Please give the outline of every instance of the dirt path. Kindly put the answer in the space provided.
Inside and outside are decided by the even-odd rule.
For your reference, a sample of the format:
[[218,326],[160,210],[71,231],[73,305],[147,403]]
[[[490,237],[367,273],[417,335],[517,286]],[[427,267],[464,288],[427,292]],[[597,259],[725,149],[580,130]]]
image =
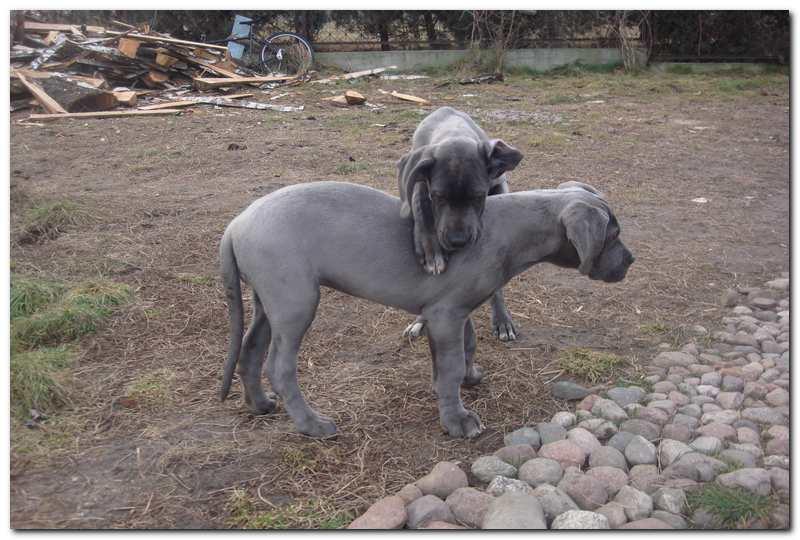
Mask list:
[[[27,127],[16,122],[25,114],[11,115],[12,228],[26,209],[40,201],[71,200],[89,209],[94,220],[40,245],[12,245],[13,272],[68,281],[100,276],[134,286],[137,298],[95,335],[81,341],[81,355],[69,387],[73,405],[53,415],[43,429],[28,430],[15,423],[12,430],[11,511],[13,527],[224,527],[236,523],[235,487],[251,500],[250,514],[268,514],[267,526],[338,526],[380,496],[423,474],[438,460],[467,458],[498,447],[505,432],[550,416],[558,407],[538,374],[566,347],[582,346],[615,352],[635,363],[647,361],[660,341],[679,341],[687,325],[717,323],[720,293],[729,286],[761,283],[789,267],[789,87],[786,75],[750,77],[595,75],[559,78],[512,78],[505,84],[435,87],[439,80],[364,81],[352,86],[385,109],[339,109],[319,104],[319,97],[335,91],[315,85],[300,87],[283,100],[307,104],[304,113],[199,109],[180,117],[78,121]],[[472,113],[489,133],[517,145],[526,156],[512,178],[513,190],[550,187],[567,180],[584,180],[605,191],[622,223],[624,240],[638,258],[625,282],[615,285],[590,282],[575,272],[540,266],[513,280],[505,295],[521,331],[520,341],[506,346],[489,335],[487,308],[477,314],[478,360],[490,375],[478,388],[465,390],[465,402],[480,414],[488,429],[477,441],[449,440],[441,434],[430,386],[427,344],[407,344],[400,335],[411,316],[326,290],[300,358],[300,383],[313,405],[336,419],[341,434],[336,441],[311,441],[296,434],[285,413],[256,418],[245,414],[237,395],[222,404],[216,398],[226,345],[226,313],[217,276],[216,248],[225,224],[253,199],[285,185],[323,179],[349,180],[395,193],[394,167],[424,111],[388,99],[378,88],[415,94]],[[133,387],[147,389],[138,400],[124,399]],[[247,148],[228,151],[231,142]]]

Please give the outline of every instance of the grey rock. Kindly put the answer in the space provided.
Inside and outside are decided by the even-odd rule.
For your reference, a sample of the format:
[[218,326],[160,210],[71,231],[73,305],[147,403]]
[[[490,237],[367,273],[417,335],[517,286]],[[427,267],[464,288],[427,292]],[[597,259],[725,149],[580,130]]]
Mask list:
[[[586,456],[590,455],[592,451],[602,446],[601,444],[595,435],[586,429],[580,427],[576,427],[567,432],[567,440],[583,450]],[[583,465],[581,463],[577,465]]]
[[756,494],[765,496],[769,495],[771,488],[771,477],[769,472],[764,469],[758,468],[743,468],[729,473],[721,474],[717,477],[717,482],[726,487],[735,488],[740,488]]
[[519,468],[522,464],[531,459],[537,457],[536,451],[530,445],[524,444],[516,445],[502,447],[493,454],[495,456],[514,467]]
[[738,467],[749,468],[755,468],[757,463],[756,457],[752,453],[734,449],[725,449],[716,457],[724,462]]
[[565,439],[567,432],[565,428],[558,424],[554,423],[541,423],[536,426],[539,433],[542,445],[552,442]]
[[780,291],[788,291],[790,283],[788,278],[777,278],[767,282],[765,284],[766,287]]
[[728,467],[725,463],[717,459],[705,455],[698,452],[692,452],[682,456],[663,471],[663,476],[668,479],[671,478],[687,478],[699,482],[707,482],[712,480],[723,470]]
[[638,465],[631,468],[629,475],[629,479],[630,485],[641,491],[650,494],[655,492],[658,488],[663,479],[658,470],[658,467],[654,465]]
[[518,444],[528,444],[537,450],[541,446],[539,433],[535,428],[529,427],[522,427],[504,436],[504,446],[510,446]]
[[738,409],[742,404],[744,396],[741,392],[720,392],[717,396],[717,400],[720,405],[725,409]]
[[602,440],[606,440],[616,434],[619,430],[615,424],[610,421],[604,421],[595,427],[592,432],[598,439]]
[[588,470],[585,474],[599,480],[606,490],[609,499],[615,496],[619,489],[628,484],[628,476],[622,469],[614,467],[604,466],[598,466]]
[[768,470],[770,476],[772,485],[772,489],[780,495],[787,496],[790,494],[790,475],[789,471],[782,468],[772,468]]
[[[582,447],[578,445],[572,440],[560,440],[542,446],[539,452],[539,457],[552,459],[558,461],[563,468],[573,465],[579,467],[583,466],[587,454]],[[573,428],[568,434],[576,431],[582,428]]]
[[645,392],[642,388],[634,386],[630,387],[615,387],[607,391],[608,398],[614,401],[621,407],[631,404],[638,403],[643,399]]
[[722,383],[721,390],[726,391],[731,391],[738,392],[743,391],[745,382],[742,378],[731,375],[724,375]]
[[681,514],[686,504],[686,498],[683,490],[676,488],[665,488],[658,489],[653,495],[653,502],[656,509],[663,510],[675,514]]
[[741,417],[748,420],[758,423],[769,424],[784,424],[786,421],[784,415],[774,409],[766,407],[759,407],[755,408],[746,408],[741,411]]
[[532,495],[517,493],[505,493],[492,501],[483,519],[482,529],[547,529],[546,520],[539,499]]
[[716,515],[715,515],[701,507],[694,511],[690,519],[695,529],[717,529],[721,528],[721,524]]
[[624,471],[628,469],[625,457],[622,452],[611,446],[606,446],[597,448],[589,455],[589,467],[596,467],[607,466],[619,468]]
[[678,366],[687,367],[695,362],[694,357],[691,355],[684,352],[674,351],[670,351],[666,352],[661,352],[653,359],[652,364],[657,367],[668,368],[674,366]]
[[505,493],[523,493],[532,494],[533,488],[526,482],[522,480],[509,478],[500,476],[496,476],[489,484],[486,489],[487,493],[493,496],[499,496]]
[[651,497],[644,492],[630,486],[623,486],[615,496],[614,501],[622,505],[625,510],[626,515],[631,522],[649,517],[653,510],[653,501]]
[[745,396],[750,398],[759,400],[764,398],[768,392],[767,386],[763,383],[759,382],[747,382],[743,390]]
[[790,435],[790,431],[788,427],[780,425],[774,425],[765,431],[765,438],[770,439],[789,439]]
[[616,449],[622,453],[624,453],[625,448],[627,445],[633,438],[635,434],[630,432],[624,431],[620,431],[611,437],[608,442],[607,445]]
[[773,407],[777,407],[789,404],[790,400],[789,392],[782,388],[776,388],[768,393],[765,397],[766,402]]
[[577,421],[575,414],[568,411],[560,411],[555,413],[551,421],[552,423],[557,424],[561,426],[566,429],[571,427],[575,425]]
[[697,418],[701,417],[702,411],[701,406],[691,403],[681,407],[678,411],[681,414]]
[[736,439],[736,430],[732,425],[715,422],[711,422],[711,423],[704,425],[696,430],[698,434],[703,435],[712,436],[724,441],[728,440],[731,441]]
[[615,529],[623,525],[628,521],[623,506],[616,502],[612,501],[595,510],[597,513],[603,515],[607,518],[610,528]]
[[568,495],[577,504],[580,509],[589,510],[595,510],[607,502],[608,496],[605,486],[593,476],[581,474],[566,475],[557,486]]
[[781,438],[775,438],[768,441],[765,448],[767,454],[774,455],[779,455],[788,456],[790,448],[789,439]]
[[632,439],[625,449],[625,456],[628,462],[632,465],[652,464],[656,463],[656,450],[655,446],[643,437],[638,435]]
[[690,446],[695,449],[695,450],[707,455],[713,455],[718,453],[722,448],[722,441],[716,437],[706,436],[701,436],[691,442]]
[[662,430],[662,439],[671,439],[683,442],[689,442],[692,430],[688,425],[671,423],[664,426]]
[[610,525],[608,519],[604,515],[594,512],[578,510],[570,510],[554,518],[551,529],[576,529],[580,530],[597,529],[609,529]]
[[788,456],[784,455],[769,455],[764,458],[764,467],[777,467],[789,470],[790,464],[790,460]]
[[538,499],[544,512],[545,516],[548,521],[552,520],[557,516],[569,510],[577,510],[578,506],[564,491],[554,486],[547,484],[542,484],[533,491],[533,495]]
[[676,408],[690,404],[691,402],[690,398],[682,393],[678,391],[673,391],[668,394],[668,399],[674,404]]
[[523,463],[518,472],[519,479],[534,487],[544,484],[550,484],[555,485],[560,481],[563,475],[563,470],[561,465],[557,460],[539,457]]
[[348,525],[347,529],[398,529],[403,527],[407,519],[407,513],[404,500],[397,496],[389,496],[381,499],[369,507],[367,511]]
[[435,495],[441,499],[445,499],[449,495],[458,488],[468,486],[468,480],[466,475],[458,466],[451,462],[444,461],[437,463],[429,474],[421,478],[414,483],[419,489],[423,495]]
[[767,310],[774,307],[778,304],[774,299],[760,296],[751,299],[749,303],[752,306],[762,310]]
[[652,407],[648,405],[638,411],[636,419],[647,421],[657,425],[662,426],[668,422],[670,417],[670,413],[658,407]]
[[575,415],[576,417],[576,422],[580,422],[593,418],[593,417],[590,411],[586,410],[584,410],[576,409]]
[[631,419],[624,422],[620,426],[620,431],[624,431],[629,432],[635,435],[639,435],[650,441],[658,440],[662,428],[658,425],[648,421],[640,419]]
[[719,423],[730,425],[739,418],[739,414],[737,411],[726,409],[721,410],[708,413],[704,413],[701,417],[700,424]]
[[667,467],[673,463],[684,454],[690,453],[694,450],[688,445],[676,440],[666,439],[662,439],[658,448],[658,459],[662,467]]
[[481,482],[488,483],[496,476],[503,476],[511,478],[516,478],[517,474],[517,468],[507,463],[496,456],[482,456],[474,461],[471,468],[472,474]]
[[681,515],[675,514],[661,510],[654,510],[651,517],[667,523],[672,529],[687,529],[688,527],[685,519]]
[[708,386],[719,387],[722,382],[722,377],[720,373],[713,371],[707,372],[701,375],[701,384]]
[[406,505],[415,500],[423,496],[422,492],[416,485],[412,484],[408,484],[402,488],[398,491],[397,496],[404,500]]
[[590,394],[589,390],[575,383],[567,381],[558,381],[552,385],[551,390],[552,395],[557,399],[572,401],[575,400],[581,400]]
[[417,529],[432,521],[442,521],[455,524],[456,520],[449,506],[441,499],[433,495],[426,495],[413,501],[406,507],[407,515],[407,521],[406,526],[410,529]]
[[615,402],[609,399],[598,399],[592,407],[592,414],[596,416],[612,422],[619,423],[628,419],[628,416],[622,408]]
[[456,490],[448,496],[445,502],[450,508],[456,519],[461,523],[472,528],[478,528],[482,523],[489,506],[493,500],[492,496],[488,494],[471,487],[465,487]]
[[763,457],[764,453],[760,447],[752,444],[733,443],[729,443],[729,448],[733,450],[737,450],[749,453],[757,459]]
[[739,443],[752,444],[756,445],[760,445],[760,437],[758,431],[753,429],[749,427],[738,427],[736,431],[737,431],[737,439]]
[[677,386],[673,383],[668,381],[661,381],[653,385],[653,393],[660,393],[667,394],[671,391],[677,390]]

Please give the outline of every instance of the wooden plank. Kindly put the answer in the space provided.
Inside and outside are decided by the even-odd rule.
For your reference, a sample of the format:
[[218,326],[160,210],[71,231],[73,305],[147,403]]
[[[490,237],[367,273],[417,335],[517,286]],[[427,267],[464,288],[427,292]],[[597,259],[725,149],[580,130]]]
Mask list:
[[118,40],[118,50],[124,55],[129,58],[136,58],[137,53],[138,49],[142,42],[138,40],[125,37],[123,37]]
[[153,111],[142,111],[138,110],[126,111],[114,111],[94,112],[74,113],[52,114],[31,114],[28,119],[33,121],[37,120],[41,121],[45,121],[72,118],[76,119],[99,118],[134,117],[141,116],[151,116],[168,115],[180,113],[181,111],[177,109],[164,109]]
[[[24,21],[24,30],[35,33],[46,34],[52,31],[75,33],[81,33],[79,25],[70,24],[48,23],[40,23],[32,21]],[[107,33],[105,27],[87,25],[85,28],[87,32],[101,34]]]
[[338,80],[348,80],[381,73],[390,69],[397,69],[397,66],[389,66],[378,68],[348,73],[343,75],[331,77],[312,82],[319,83],[326,83]]
[[159,42],[177,44],[204,49],[210,49],[223,51],[227,49],[227,47],[218,45],[190,41],[164,37],[125,32],[111,31],[106,31],[107,34],[112,35],[125,35],[130,38],[134,38],[144,41],[155,41]]
[[48,46],[52,45],[57,39],[60,33],[60,32],[54,30],[49,32],[48,33],[43,40]]
[[21,75],[23,75],[28,79],[45,79],[53,77],[61,77],[86,84],[95,88],[99,88],[105,85],[105,79],[99,78],[54,72],[42,71],[33,71],[29,69],[20,68],[12,71],[11,74],[11,78],[17,78]]
[[362,104],[366,102],[366,97],[358,92],[351,90],[347,90],[344,94],[347,104],[352,105],[358,105]]
[[45,93],[44,90],[35,83],[27,80],[23,74],[17,72],[17,75],[20,81],[44,108],[51,113],[66,114],[67,112],[61,105]]
[[398,99],[405,101],[413,102],[422,105],[427,105],[431,103],[427,100],[411,95],[399,93],[393,90],[390,95]]
[[295,80],[297,77],[285,76],[265,76],[261,77],[247,77],[225,78],[193,78],[194,84],[198,89],[205,90],[227,86],[255,83],[259,83],[285,81]]
[[194,58],[190,56],[183,56],[183,58],[190,62],[203,67],[224,77],[234,79],[238,79],[242,77],[234,72],[222,67],[200,59]]
[[154,70],[150,70],[147,74],[143,79],[143,81],[147,86],[152,88],[161,86],[165,83],[169,81],[170,78],[168,74],[164,73]]
[[[167,108],[180,108],[198,104],[198,99],[209,99],[204,97],[199,98],[189,97],[184,100],[166,102],[138,107],[138,110],[157,110]],[[240,94],[232,94],[223,96],[219,96],[223,99],[233,100],[253,96],[251,93],[244,93]]]
[[178,59],[163,52],[159,51],[156,52],[155,63],[158,65],[166,68],[170,67],[178,61]]
[[116,98],[119,103],[126,106],[131,107],[135,107],[138,100],[136,91],[116,91],[112,93]]

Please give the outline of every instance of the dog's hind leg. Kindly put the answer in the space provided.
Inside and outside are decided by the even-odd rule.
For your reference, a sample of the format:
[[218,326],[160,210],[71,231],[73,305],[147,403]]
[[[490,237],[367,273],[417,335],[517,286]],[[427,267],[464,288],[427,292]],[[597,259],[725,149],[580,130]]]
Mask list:
[[330,437],[336,433],[336,427],[332,419],[319,414],[310,407],[302,395],[297,379],[297,356],[303,336],[313,321],[319,300],[319,290],[316,282],[312,287],[305,283],[290,284],[270,297],[277,309],[271,310],[270,324],[272,331],[272,338],[267,359],[267,372],[272,388],[281,398],[288,413],[299,432],[312,437]]
[[251,412],[255,414],[266,414],[275,410],[276,406],[276,401],[265,394],[261,384],[262,369],[267,347],[270,341],[270,325],[262,304],[257,294],[253,291],[253,319],[244,337],[237,372],[243,385],[245,402]]
[[476,337],[473,324],[471,318],[467,318],[464,328],[464,341],[465,363],[466,370],[462,384],[466,386],[473,386],[479,384],[484,377],[484,373],[481,367],[473,363],[476,347]]

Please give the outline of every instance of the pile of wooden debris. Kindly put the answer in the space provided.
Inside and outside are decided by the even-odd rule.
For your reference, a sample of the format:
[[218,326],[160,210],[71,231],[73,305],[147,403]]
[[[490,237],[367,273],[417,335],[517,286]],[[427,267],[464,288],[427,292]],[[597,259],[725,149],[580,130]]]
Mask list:
[[50,120],[63,118],[86,117],[139,116],[177,113],[182,107],[199,104],[285,111],[297,111],[303,108],[237,100],[254,95],[243,93],[231,94],[237,87],[273,87],[302,83],[294,76],[256,76],[230,61],[226,46],[181,40],[151,30],[146,25],[136,27],[117,21],[112,22],[118,29],[82,25],[45,23],[19,20],[11,50],[11,111],[41,106],[47,114],[31,114],[30,120]]

